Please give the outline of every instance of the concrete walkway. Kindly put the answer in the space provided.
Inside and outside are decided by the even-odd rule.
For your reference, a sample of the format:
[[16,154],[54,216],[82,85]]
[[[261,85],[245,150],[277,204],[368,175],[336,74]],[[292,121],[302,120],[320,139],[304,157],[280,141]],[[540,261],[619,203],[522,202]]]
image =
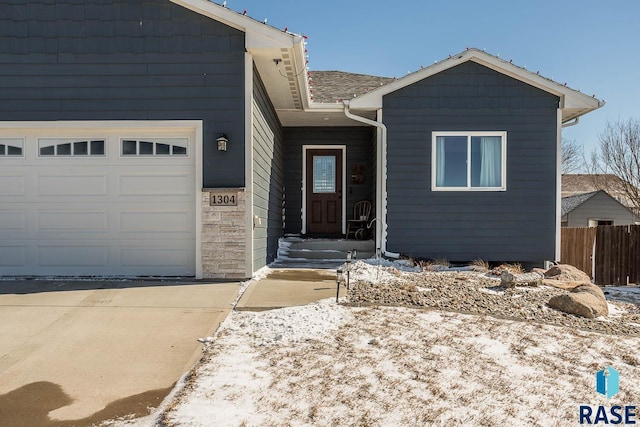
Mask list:
[[0,424],[15,426],[43,426],[86,425],[128,414],[147,415],[149,406],[157,406],[180,378],[200,356],[202,347],[197,338],[211,335],[228,314],[239,290],[240,283],[142,282],[113,281],[107,282],[0,281]]
[[[286,307],[304,305],[328,298],[336,298],[336,272],[331,270],[297,269],[281,269],[274,271],[264,279],[257,282],[252,282],[242,296],[236,307],[236,310],[253,311],[258,311]],[[339,296],[344,296],[346,289],[341,287]]]

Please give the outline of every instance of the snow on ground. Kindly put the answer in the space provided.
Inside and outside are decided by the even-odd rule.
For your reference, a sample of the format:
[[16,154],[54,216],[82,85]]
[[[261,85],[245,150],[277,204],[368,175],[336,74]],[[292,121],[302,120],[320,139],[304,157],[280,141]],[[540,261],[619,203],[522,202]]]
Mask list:
[[[382,426],[462,425],[477,426],[553,426],[578,425],[579,405],[640,405],[640,337],[597,333],[570,327],[431,309],[371,306],[362,308],[339,305],[332,299],[305,306],[260,312],[232,312],[212,339],[206,340],[203,359],[191,373],[185,376],[155,414],[145,418],[119,422],[123,426]],[[372,260],[350,265],[351,279],[381,284],[404,283],[407,273],[421,270],[407,263]],[[611,365],[620,372],[620,392],[610,400],[594,392],[595,372]],[[636,290],[610,288],[609,299],[638,298]],[[621,305],[609,303],[610,317],[600,321],[611,322],[625,314]],[[505,290],[498,287],[485,287],[478,291],[491,296],[504,296]],[[436,292],[436,288],[415,286],[421,292]],[[270,272],[264,270],[252,280],[259,280]],[[523,292],[540,292],[540,288],[525,288]],[[472,274],[464,280],[472,284],[476,277]]]
[[[207,351],[206,358],[162,420],[163,425],[190,426],[259,426],[426,425],[577,425],[579,405],[640,404],[640,338],[612,336],[560,327],[431,310],[389,307],[356,308],[337,305],[331,299],[312,305],[262,312],[232,312]],[[614,366],[621,373],[620,393],[610,400],[600,396],[594,391],[595,373],[606,365]]]

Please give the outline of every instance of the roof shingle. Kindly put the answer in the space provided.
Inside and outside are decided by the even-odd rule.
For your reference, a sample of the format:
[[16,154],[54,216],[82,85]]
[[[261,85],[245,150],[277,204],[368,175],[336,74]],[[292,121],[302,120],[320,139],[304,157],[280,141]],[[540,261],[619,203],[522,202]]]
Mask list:
[[353,98],[395,80],[394,78],[384,77],[337,71],[312,71],[310,74],[312,83],[313,93],[312,93],[314,102],[319,103],[334,103]]

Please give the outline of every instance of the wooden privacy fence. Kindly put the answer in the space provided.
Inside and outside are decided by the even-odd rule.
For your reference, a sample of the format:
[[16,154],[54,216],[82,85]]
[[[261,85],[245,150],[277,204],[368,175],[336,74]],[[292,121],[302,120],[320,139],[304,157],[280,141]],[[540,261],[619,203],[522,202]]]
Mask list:
[[590,275],[597,285],[625,285],[629,283],[640,283],[640,225],[632,225],[630,226],[602,226],[587,228],[562,228],[561,241],[561,262],[565,264],[571,264]]

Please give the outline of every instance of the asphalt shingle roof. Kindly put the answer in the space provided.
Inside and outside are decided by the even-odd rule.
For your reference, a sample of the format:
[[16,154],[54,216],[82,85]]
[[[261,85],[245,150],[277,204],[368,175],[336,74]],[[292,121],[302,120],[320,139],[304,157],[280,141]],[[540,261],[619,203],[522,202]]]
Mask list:
[[576,208],[584,203],[598,193],[600,191],[596,191],[592,192],[580,194],[561,198],[561,215],[563,216],[570,212]]
[[312,94],[314,102],[319,103],[334,103],[353,98],[395,80],[394,78],[384,77],[337,71],[312,71],[310,75],[312,83]]

